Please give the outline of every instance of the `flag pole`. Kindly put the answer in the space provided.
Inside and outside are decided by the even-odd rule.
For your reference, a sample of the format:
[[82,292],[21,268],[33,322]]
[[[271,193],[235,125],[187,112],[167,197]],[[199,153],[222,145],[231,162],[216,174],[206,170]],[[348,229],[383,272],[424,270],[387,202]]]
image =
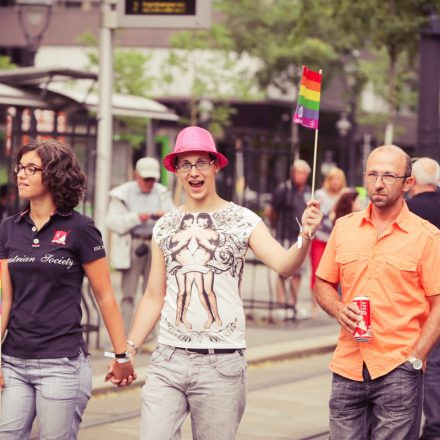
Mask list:
[[[1,349],[2,339],[3,335],[1,334],[2,314],[2,276],[1,263],[0,265],[0,370],[1,368]],[[0,415],[1,413],[1,398],[0,399]],[[0,397],[1,397],[2,389],[0,386]]]
[[317,153],[318,133],[318,129],[315,130],[314,150],[313,160],[312,173],[312,184],[311,197],[314,198],[315,189],[316,171]]

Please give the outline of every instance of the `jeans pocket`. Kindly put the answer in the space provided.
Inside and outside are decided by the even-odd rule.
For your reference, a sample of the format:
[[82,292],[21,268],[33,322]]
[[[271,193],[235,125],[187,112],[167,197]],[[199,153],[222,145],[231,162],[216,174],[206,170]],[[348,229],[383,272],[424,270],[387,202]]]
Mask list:
[[150,359],[149,364],[157,364],[163,361],[164,361],[168,362],[171,358],[175,350],[175,348],[173,347],[160,344],[158,344],[151,355]]
[[329,402],[329,406],[330,410],[341,410],[346,406],[348,397],[348,389],[350,381],[347,379],[333,372],[332,386],[331,390],[331,394]]
[[422,383],[421,371],[415,370],[409,362],[405,362],[389,373],[384,377],[382,386],[383,392],[378,403],[386,410],[389,411],[402,413],[406,412],[411,413],[418,404],[418,398],[421,388],[420,384]]
[[79,355],[72,357],[66,357],[50,359],[42,359],[39,361],[41,368],[51,370],[56,370],[61,367],[67,372],[73,374],[77,374],[80,368],[81,363]]
[[246,358],[241,354],[237,350],[237,352],[230,354],[216,354],[216,369],[219,374],[223,377],[232,378],[238,377],[242,375],[246,372],[247,366]]

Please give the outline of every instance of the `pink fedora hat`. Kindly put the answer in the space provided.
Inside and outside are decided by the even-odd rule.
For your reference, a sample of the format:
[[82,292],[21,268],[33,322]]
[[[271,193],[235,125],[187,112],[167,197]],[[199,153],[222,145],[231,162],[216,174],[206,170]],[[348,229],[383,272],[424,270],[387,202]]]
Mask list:
[[177,155],[188,152],[206,152],[216,157],[218,165],[222,168],[228,165],[228,159],[222,154],[218,152],[211,134],[206,130],[197,126],[189,126],[180,131],[177,137],[173,152],[165,156],[163,160],[163,163],[166,169],[172,172],[176,172],[174,161]]

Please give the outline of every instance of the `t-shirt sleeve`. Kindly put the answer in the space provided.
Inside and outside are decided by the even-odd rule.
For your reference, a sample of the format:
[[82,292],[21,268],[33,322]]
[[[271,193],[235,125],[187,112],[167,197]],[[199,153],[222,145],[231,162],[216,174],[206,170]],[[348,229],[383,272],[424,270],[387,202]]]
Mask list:
[[440,294],[440,273],[438,266],[440,259],[440,233],[435,234],[425,252],[421,267],[421,281],[426,295],[429,296]]
[[262,221],[261,217],[256,214],[252,211],[246,208],[246,217],[250,225],[249,232],[249,238],[259,223],[261,221]]
[[81,229],[80,236],[77,242],[78,257],[81,264],[83,264],[97,260],[106,256],[104,245],[102,240],[102,236],[100,232],[96,227],[92,219],[85,217],[85,220]]
[[339,267],[336,261],[336,245],[337,225],[333,230],[330,236],[329,240],[326,245],[316,273],[318,277],[332,283],[339,283]]
[[165,215],[158,219],[155,224],[153,228],[152,235],[154,241],[159,245],[160,240],[160,236],[159,236],[163,228],[163,224],[167,216],[165,213]]

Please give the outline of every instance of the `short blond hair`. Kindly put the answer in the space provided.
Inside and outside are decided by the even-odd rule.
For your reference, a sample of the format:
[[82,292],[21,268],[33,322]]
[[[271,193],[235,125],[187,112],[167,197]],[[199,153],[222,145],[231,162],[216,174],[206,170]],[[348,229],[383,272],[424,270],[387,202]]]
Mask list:
[[346,187],[347,186],[345,174],[343,170],[339,168],[335,167],[328,172],[328,173],[325,177],[323,184],[323,187],[327,192],[330,188],[330,182],[333,178],[337,177],[341,179],[342,183],[342,187]]

